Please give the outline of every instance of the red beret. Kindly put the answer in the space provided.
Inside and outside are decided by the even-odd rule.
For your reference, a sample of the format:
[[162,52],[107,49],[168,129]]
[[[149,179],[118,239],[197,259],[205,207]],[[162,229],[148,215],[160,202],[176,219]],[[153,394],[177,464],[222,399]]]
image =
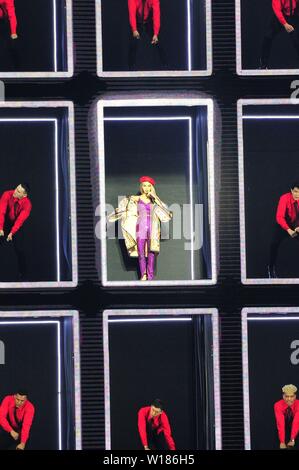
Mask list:
[[140,177],[139,181],[140,183],[147,182],[151,183],[154,187],[155,185],[155,180],[152,178],[148,176],[143,176],[141,177]]

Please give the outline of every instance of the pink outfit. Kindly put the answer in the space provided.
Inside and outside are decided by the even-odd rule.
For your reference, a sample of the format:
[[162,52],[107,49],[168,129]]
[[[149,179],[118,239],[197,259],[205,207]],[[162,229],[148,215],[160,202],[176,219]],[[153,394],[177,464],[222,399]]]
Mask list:
[[144,274],[147,274],[147,280],[153,280],[154,276],[155,258],[155,254],[150,251],[151,237],[151,217],[152,203],[145,203],[139,198],[138,205],[138,217],[136,229],[137,242],[137,246],[139,262],[140,274],[142,278]]

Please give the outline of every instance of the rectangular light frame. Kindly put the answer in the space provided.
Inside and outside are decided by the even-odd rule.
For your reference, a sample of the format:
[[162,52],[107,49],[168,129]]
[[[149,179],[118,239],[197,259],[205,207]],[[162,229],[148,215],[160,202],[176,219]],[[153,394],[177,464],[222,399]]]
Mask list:
[[[59,450],[62,450],[62,438],[61,401],[61,337],[60,320],[67,318],[72,318],[73,346],[74,368],[74,385],[75,407],[75,442],[76,450],[81,450],[82,446],[81,408],[81,392],[80,369],[80,353],[79,330],[79,315],[77,311],[55,310],[44,310],[42,311],[38,310],[36,311],[0,311],[0,324],[27,324],[57,324],[57,357],[58,361],[57,366],[57,378],[58,388],[57,392],[58,406],[58,421],[57,425],[58,431]],[[45,317],[52,319],[50,320],[45,320]]]
[[68,78],[73,76],[74,72],[74,60],[73,53],[74,55],[73,38],[73,27],[72,0],[64,0],[66,7],[66,29],[67,51],[67,57],[68,71],[57,71],[57,45],[58,41],[57,34],[57,2],[62,0],[52,0],[53,4],[53,9],[54,15],[52,28],[53,26],[53,71],[42,72],[32,72],[28,71],[24,72],[4,72],[0,71],[0,79],[3,78]]
[[[241,271],[241,280],[244,285],[262,285],[267,284],[271,285],[290,284],[299,284],[299,278],[247,278],[246,257],[246,228],[245,205],[245,186],[244,163],[244,142],[243,131],[244,107],[249,106],[265,106],[265,113],[267,106],[276,105],[282,105],[299,106],[299,99],[293,99],[242,99],[238,100],[237,105],[238,133],[238,155],[239,177],[239,203],[240,225],[240,249]],[[279,118],[277,109],[273,118],[274,119]],[[289,115],[283,115],[282,118],[289,118]],[[262,115],[260,119],[266,119],[265,115]],[[251,116],[245,116],[246,119],[251,119]],[[269,120],[271,117],[267,117]]]
[[[250,412],[249,376],[248,338],[248,321],[253,320],[267,321],[288,320],[294,320],[294,317],[289,317],[290,314],[298,314],[297,319],[299,323],[299,307],[249,307],[247,308],[243,308],[241,313],[242,331],[242,364],[243,386],[243,402],[244,424],[244,430],[245,450],[251,450]],[[267,314],[273,314],[273,317],[262,317]],[[253,314],[260,318],[250,318],[249,315],[253,315]]]
[[[219,451],[222,447],[221,407],[220,380],[220,358],[219,335],[219,319],[218,310],[214,308],[207,308],[183,309],[151,309],[105,310],[103,313],[103,338],[104,360],[104,376],[105,410],[105,450],[111,450],[111,436],[110,383],[109,337],[109,320],[111,317],[142,317],[138,321],[142,321],[143,316],[145,321],[149,321],[149,316],[157,316],[151,321],[164,321],[158,317],[164,316],[173,316],[173,321],[183,321],[181,316],[186,315],[186,321],[190,321],[190,317],[197,315],[210,315],[212,319],[213,355],[213,374],[215,425],[215,449]],[[134,318],[130,321],[134,322]]]
[[51,109],[56,108],[67,108],[68,112],[69,137],[68,141],[69,153],[69,171],[70,177],[69,186],[71,229],[72,261],[72,281],[60,281],[60,258],[59,235],[59,196],[58,173],[58,145],[57,138],[58,132],[57,119],[53,118],[6,118],[1,118],[0,122],[19,121],[21,122],[26,121],[38,122],[53,121],[55,126],[55,210],[56,216],[55,220],[56,226],[56,269],[57,281],[19,282],[0,282],[0,289],[33,288],[46,288],[69,287],[77,287],[78,281],[77,236],[76,196],[75,159],[75,149],[74,142],[75,138],[74,123],[74,104],[69,101],[24,101],[16,102],[12,101],[0,102],[0,110],[7,108],[10,109],[28,109],[47,108]]
[[96,0],[96,29],[97,51],[97,75],[100,77],[124,77],[171,77],[169,76],[177,77],[208,76],[212,75],[213,60],[212,55],[212,9],[211,0],[205,0],[206,4],[206,46],[207,68],[204,70],[191,70],[192,66],[192,55],[191,51],[192,47],[191,40],[192,37],[191,32],[191,0],[185,0],[187,3],[187,12],[188,32],[187,39],[188,49],[187,54],[188,70],[182,71],[172,70],[162,71],[164,70],[154,71],[103,71],[103,59],[102,50],[103,46],[102,35],[102,0]]
[[[218,269],[216,246],[216,219],[215,196],[215,161],[214,148],[215,144],[214,137],[214,104],[212,99],[208,98],[145,98],[143,99],[102,99],[98,100],[96,108],[97,118],[97,166],[100,170],[99,177],[99,195],[101,223],[101,282],[104,286],[110,287],[117,286],[131,286],[138,287],[159,286],[200,285],[215,285],[217,281],[217,267]],[[105,170],[104,122],[108,118],[104,118],[104,108],[139,107],[153,107],[156,106],[167,107],[176,106],[207,106],[207,112],[208,144],[207,155],[208,177],[209,211],[209,215],[211,238],[211,270],[212,274],[211,279],[162,281],[130,281],[109,281],[107,278],[107,240],[102,234],[106,232],[106,218],[105,211],[106,195],[105,187],[106,183]],[[190,122],[189,124],[189,171],[191,171],[192,162],[190,156],[190,148],[192,148],[192,144],[190,144]],[[174,119],[168,117],[170,121]],[[191,221],[194,227],[194,221]]]

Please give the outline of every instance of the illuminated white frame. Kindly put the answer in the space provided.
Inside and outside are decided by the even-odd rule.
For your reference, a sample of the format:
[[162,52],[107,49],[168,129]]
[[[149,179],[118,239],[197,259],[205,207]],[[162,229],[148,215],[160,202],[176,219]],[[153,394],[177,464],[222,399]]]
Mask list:
[[[61,406],[61,338],[60,321],[67,317],[72,319],[73,344],[74,378],[75,414],[75,445],[76,450],[81,450],[82,446],[81,408],[81,393],[80,370],[80,353],[79,330],[79,315],[77,311],[70,311],[47,310],[43,311],[0,311],[0,326],[4,324],[24,324],[24,326],[30,324],[57,324],[57,380],[58,388],[57,392],[58,400],[58,431],[59,451],[62,447],[62,429]],[[51,318],[51,320],[45,320],[45,317]]]
[[[105,310],[103,313],[103,337],[104,359],[104,379],[105,401],[105,450],[111,450],[111,428],[110,405],[110,372],[109,349],[109,325],[111,318],[116,316],[133,317],[145,317],[138,320],[131,319],[131,323],[138,321],[140,322],[145,321],[161,322],[162,321],[189,321],[191,316],[200,315],[210,315],[212,319],[213,362],[213,377],[214,399],[215,431],[215,449],[219,451],[222,447],[221,407],[220,380],[220,363],[219,332],[219,321],[218,310],[213,308],[183,309],[158,309],[116,310]],[[173,316],[173,319],[161,319],[162,315],[169,316]],[[156,318],[149,319],[148,316],[156,315]],[[182,319],[182,315],[186,316],[186,319]],[[176,318],[178,316],[181,318]]]
[[241,13],[241,0],[235,0],[235,15],[236,37],[236,54],[237,74],[243,76],[263,76],[286,75],[299,75],[299,68],[295,69],[243,69],[242,64],[242,48]]
[[[251,307],[249,308],[243,308],[241,313],[242,319],[242,363],[243,385],[243,402],[244,424],[244,430],[245,450],[251,450],[251,439],[250,416],[250,405],[249,382],[249,368],[248,345],[248,321],[250,321],[249,315],[256,315],[257,318],[250,318],[252,319],[264,321],[269,320],[273,321],[280,320],[292,320],[296,319],[299,323],[299,307]],[[276,314],[277,317],[262,317],[267,314]],[[294,317],[290,316],[290,314],[298,314]]]
[[[101,224],[101,282],[103,286],[111,287],[114,286],[132,286],[136,287],[157,286],[202,285],[214,285],[217,281],[216,231],[215,190],[215,168],[214,145],[214,104],[212,99],[190,98],[146,98],[142,99],[100,99],[97,103],[97,144],[99,176],[99,193]],[[104,117],[104,107],[110,107],[118,108],[125,107],[150,107],[152,106],[170,107],[173,106],[207,106],[207,114],[208,142],[213,144],[207,146],[208,185],[209,213],[211,248],[211,279],[160,281],[109,281],[107,278],[107,241],[103,234],[106,233],[106,218],[105,214],[106,194],[105,188],[106,184],[105,171],[104,121],[108,119]],[[192,127],[190,118],[189,125],[189,168],[190,176],[192,176]],[[147,120],[173,120],[182,119],[182,117],[171,117],[167,118],[150,118]],[[191,256],[191,274],[194,270],[193,265],[193,256]],[[191,217],[191,221],[192,227],[194,227],[193,212],[192,210]],[[191,182],[190,180],[190,193],[192,198]],[[132,118],[139,121],[143,119],[142,118]],[[130,118],[123,118],[124,121]]]
[[66,101],[39,101],[32,102],[28,101],[16,102],[0,102],[0,109],[18,109],[22,110],[27,109],[30,113],[30,109],[45,108],[53,109],[56,108],[66,108],[68,112],[69,138],[68,140],[69,154],[69,169],[70,179],[69,183],[70,187],[69,193],[70,199],[71,233],[72,259],[72,281],[60,281],[60,251],[59,234],[60,230],[59,223],[59,194],[58,171],[58,122],[56,118],[0,118],[0,122],[53,122],[55,133],[55,186],[56,240],[56,269],[57,281],[27,282],[0,282],[0,289],[19,288],[37,288],[76,287],[78,283],[77,250],[77,233],[76,210],[76,189],[75,172],[74,123],[74,106],[72,102]]
[[[52,0],[53,4],[53,67],[54,71],[44,72],[32,72],[28,71],[24,72],[0,72],[0,78],[65,78],[72,77],[74,73],[73,43],[73,21],[72,4],[72,0]],[[66,30],[67,52],[67,71],[57,71],[57,41],[58,43],[57,34],[57,1],[64,1],[66,8]]]
[[[243,133],[244,107],[249,106],[253,106],[284,105],[288,105],[292,106],[297,105],[299,111],[299,99],[240,99],[237,104],[238,126],[238,144],[239,166],[239,202],[240,224],[240,247],[241,269],[241,280],[243,284],[253,285],[264,284],[274,285],[281,284],[299,284],[299,278],[247,278],[246,257],[246,229],[245,206],[245,188],[244,165],[244,144]],[[280,118],[288,119],[291,117],[285,114],[281,118],[278,114],[280,109],[277,109],[274,115],[269,117],[262,115],[257,118],[264,119],[282,119]],[[253,119],[254,117],[247,116],[247,119]],[[291,118],[297,119],[296,115]]]
[[205,0],[206,4],[206,48],[207,68],[204,70],[192,70],[192,56],[191,51],[192,47],[191,40],[191,27],[190,0],[186,0],[187,4],[188,35],[187,39],[188,49],[187,54],[188,70],[179,71],[175,70],[159,71],[103,71],[103,56],[102,51],[103,47],[102,34],[102,0],[96,0],[96,22],[97,56],[97,75],[100,77],[165,77],[174,76],[178,77],[195,76],[210,76],[212,73],[212,65],[213,61],[212,56],[212,13],[211,0]]

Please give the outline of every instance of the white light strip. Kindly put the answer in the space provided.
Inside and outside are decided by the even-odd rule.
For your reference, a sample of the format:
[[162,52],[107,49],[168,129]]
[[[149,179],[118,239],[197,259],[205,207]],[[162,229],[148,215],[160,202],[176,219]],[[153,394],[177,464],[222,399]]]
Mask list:
[[287,316],[289,317],[283,316],[276,316],[274,317],[268,317],[264,318],[258,317],[247,317],[248,321],[253,320],[263,321],[284,320],[299,320],[299,316],[293,317]]
[[0,121],[3,122],[28,122],[53,122],[57,119],[53,118],[0,118]]
[[108,323],[131,323],[156,322],[187,322],[192,321],[192,318],[146,318],[144,319],[110,319],[109,318]]
[[56,324],[59,322],[55,321],[32,321],[2,321],[0,317],[0,326],[4,324],[24,324]]
[[51,324],[55,324],[57,328],[57,354],[58,366],[57,383],[58,413],[58,428],[59,450],[63,449],[62,448],[62,429],[61,406],[61,347],[60,343],[61,338],[60,337],[61,333],[60,328],[60,322],[58,321],[18,321],[0,321],[0,327],[3,325],[16,325],[23,324],[21,325]]
[[57,72],[57,15],[56,4],[56,0],[53,0],[53,25],[54,43],[54,71]]
[[192,118],[188,116],[177,116],[173,117],[128,117],[114,118],[115,117],[108,118],[104,118],[104,121],[183,121],[188,121],[189,125],[189,180],[190,202],[190,220],[191,228],[190,232],[191,246],[191,253],[190,257],[191,261],[191,280],[195,280],[194,265],[194,241],[193,236],[194,224],[193,191],[193,153],[192,130]]
[[57,278],[57,282],[60,282],[60,239],[59,235],[60,231],[59,220],[59,184],[58,161],[58,123],[56,118],[55,121],[55,173],[56,205],[56,248],[57,272],[56,276]]
[[192,59],[191,40],[191,8],[190,1],[192,0],[187,0],[187,18],[188,24],[187,28],[188,34],[188,71],[191,71],[192,69]]
[[[203,315],[208,315],[212,317],[212,331],[213,353],[212,357],[213,363],[213,382],[206,385],[213,387],[214,393],[214,403],[213,401],[215,422],[214,430],[215,434],[215,447],[217,451],[222,448],[222,440],[220,386],[219,353],[219,324],[218,311],[215,309],[167,309],[167,313],[174,316],[173,321],[191,321],[193,317],[175,318],[176,315]],[[105,310],[103,313],[103,337],[104,363],[105,415],[105,450],[111,450],[111,401],[110,378],[110,360],[109,337],[109,323],[116,317],[121,316],[132,317],[131,322],[135,322],[136,316],[144,316],[166,314],[166,312],[160,309],[140,310]],[[156,317],[155,321],[164,320],[173,320],[169,318],[160,319]],[[127,317],[123,319],[131,321]],[[145,321],[147,318],[141,319]],[[149,318],[147,320],[154,320]]]
[[175,117],[118,117],[104,118],[104,121],[173,121],[184,120],[188,120],[191,118],[187,116],[177,116]]
[[190,200],[190,219],[191,229],[190,233],[191,247],[191,280],[195,280],[194,269],[194,236],[193,238],[194,232],[194,217],[193,194],[193,152],[192,129],[192,120],[193,119],[189,118],[189,178]]
[[297,115],[258,115],[251,115],[249,116],[242,116],[243,119],[299,119],[299,116]]
[[62,450],[62,427],[61,406],[61,337],[60,322],[58,322],[57,327],[58,331],[57,340],[57,344],[58,366],[58,378],[57,376],[58,384],[58,424],[59,446],[59,450]]

